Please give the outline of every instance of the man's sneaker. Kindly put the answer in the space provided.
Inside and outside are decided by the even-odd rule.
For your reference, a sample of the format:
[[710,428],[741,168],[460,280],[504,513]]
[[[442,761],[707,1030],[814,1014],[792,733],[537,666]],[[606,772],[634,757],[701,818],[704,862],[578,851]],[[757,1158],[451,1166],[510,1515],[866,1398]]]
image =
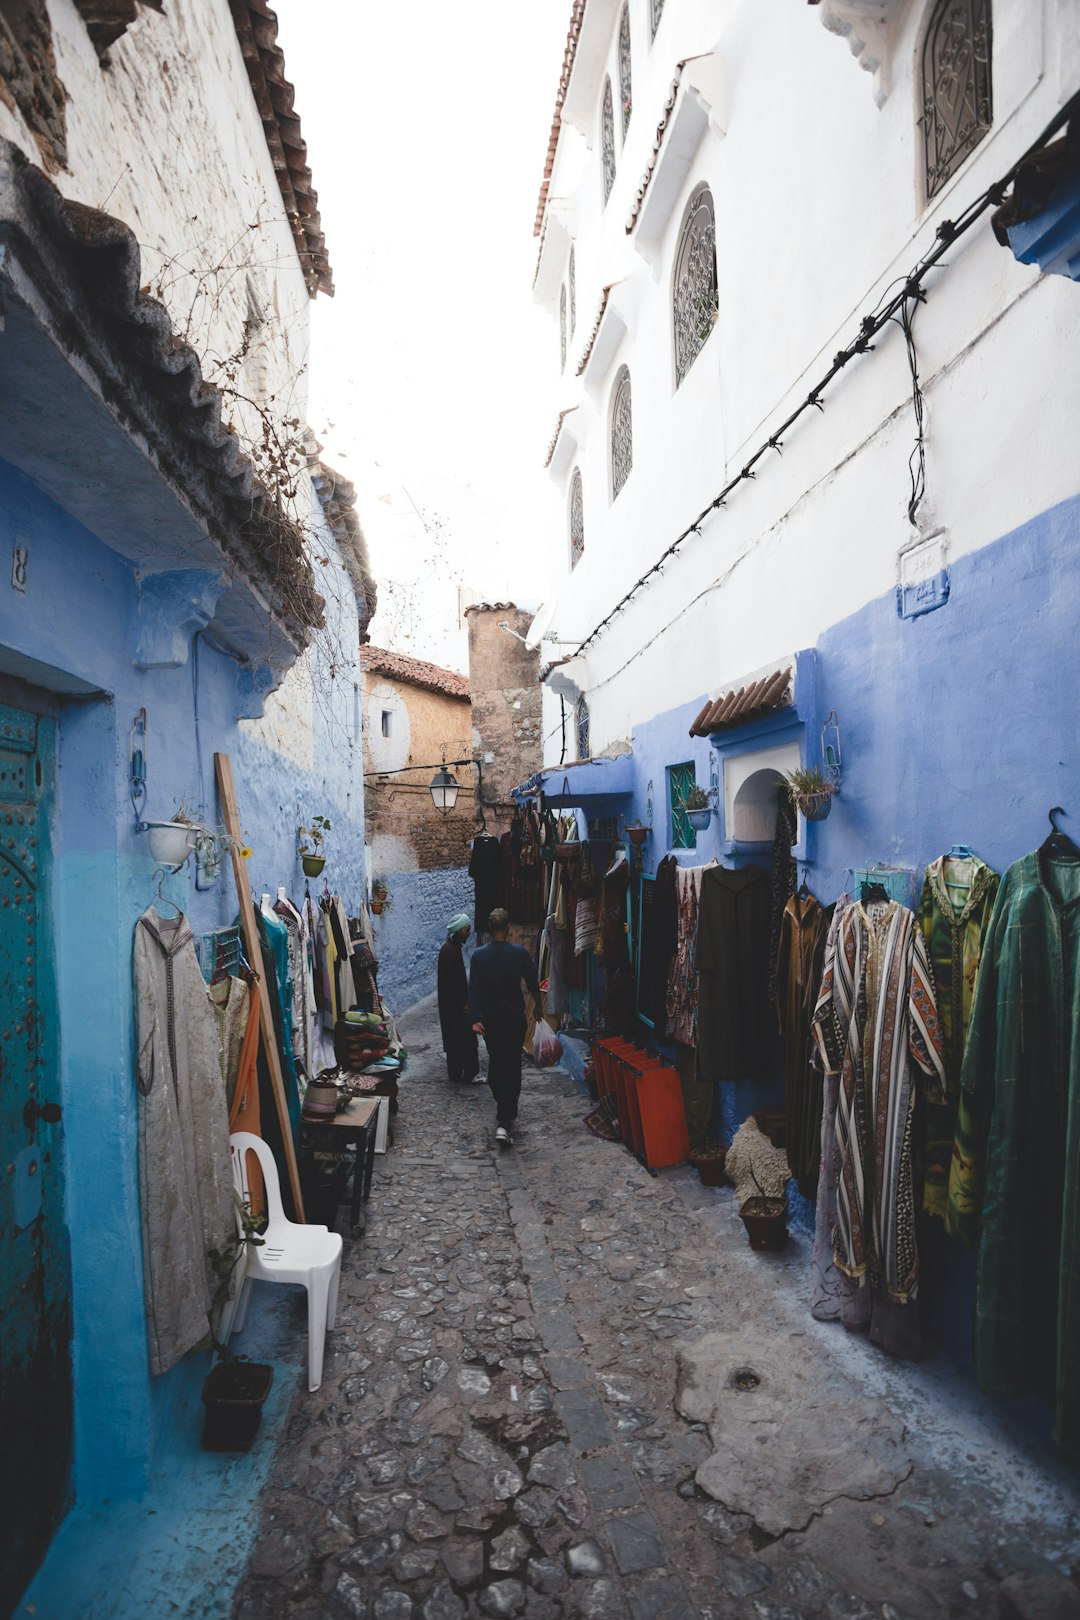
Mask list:
[[504,1147],[509,1147],[513,1145],[513,1141],[511,1135],[505,1127],[500,1125],[496,1128],[495,1137],[496,1143]]
[[483,1077],[478,1074],[468,1078],[470,1079],[466,1082],[474,1085],[480,1085],[484,1083]]

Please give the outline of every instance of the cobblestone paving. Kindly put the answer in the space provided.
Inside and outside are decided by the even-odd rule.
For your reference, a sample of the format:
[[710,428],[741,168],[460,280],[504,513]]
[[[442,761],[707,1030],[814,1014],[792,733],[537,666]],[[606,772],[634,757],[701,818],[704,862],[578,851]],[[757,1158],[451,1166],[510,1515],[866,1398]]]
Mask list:
[[[235,1620],[462,1620],[466,1616],[599,1620],[920,1620],[940,1616],[993,1616],[997,1583],[1076,1546],[1075,1500],[1060,1469],[1024,1452],[984,1418],[966,1386],[889,1363],[839,1330],[814,1323],[804,1305],[806,1243],[777,1258],[751,1255],[729,1199],[701,1188],[687,1170],[651,1178],[622,1148],[596,1140],[581,1126],[588,1099],[567,1075],[526,1073],[520,1128],[512,1152],[493,1150],[493,1109],[487,1087],[448,1087],[433,1012],[420,1008],[404,1025],[411,1056],[393,1148],[378,1164],[364,1234],[346,1245],[340,1309],[320,1392],[298,1394],[263,1505],[262,1532],[235,1603]],[[772,1537],[699,1491],[694,1471],[714,1449],[706,1431],[674,1410],[678,1343],[744,1321],[768,1330],[782,1320],[806,1330],[806,1354],[836,1359],[836,1424],[850,1379],[869,1383],[907,1423],[913,1471],[887,1498],[832,1501],[805,1531]]]

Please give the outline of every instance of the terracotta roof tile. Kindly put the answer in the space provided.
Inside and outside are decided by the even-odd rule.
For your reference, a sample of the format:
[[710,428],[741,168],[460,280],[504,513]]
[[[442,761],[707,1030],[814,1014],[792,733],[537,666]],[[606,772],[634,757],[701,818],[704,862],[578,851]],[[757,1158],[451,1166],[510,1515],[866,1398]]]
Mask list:
[[598,310],[581,356],[576,369],[576,375],[580,377],[583,373],[587,364],[600,329],[607,306],[609,297],[614,283],[603,287]]
[[321,291],[333,296],[333,279],[315,191],[299,118],[294,107],[294,87],[284,76],[284,56],[277,42],[277,15],[264,0],[230,0],[233,20],[296,247],[310,297]]
[[572,71],[585,10],[586,0],[573,0],[571,15],[561,72],[534,224],[534,236],[540,233],[547,204],[549,186],[554,164],[561,124],[561,114]]
[[646,170],[638,184],[625,226],[626,233],[630,234],[633,230],[651,182],[665,137],[672,112],[676,102],[686,61],[679,61],[658,124]]
[[366,643],[361,649],[361,666],[363,671],[382,674],[394,679],[468,701],[470,697],[469,678],[429,662]]
[[690,736],[706,737],[720,730],[746,724],[789,705],[792,697],[792,667],[786,666],[747,685],[731,690],[706,703],[690,728]]

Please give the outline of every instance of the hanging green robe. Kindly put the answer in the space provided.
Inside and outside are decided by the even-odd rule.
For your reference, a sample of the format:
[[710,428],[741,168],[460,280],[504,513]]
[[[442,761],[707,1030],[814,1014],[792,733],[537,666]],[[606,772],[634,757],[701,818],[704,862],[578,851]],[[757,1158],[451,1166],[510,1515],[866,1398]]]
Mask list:
[[923,1117],[923,1210],[932,1215],[944,1218],[953,1155],[962,1062],[985,933],[989,924],[999,885],[998,875],[976,856],[968,858],[941,856],[926,867],[918,916],[933,974],[939,1021],[944,1045],[945,1094],[943,1103],[926,1102]]
[[[982,1217],[977,1261],[976,1368],[981,1384],[991,1392],[1033,1388],[1056,1403],[1055,1437],[1067,1456],[1080,1461],[1080,859],[1056,853],[1029,854],[1006,871],[984,944],[961,1081],[971,1129],[982,1147]],[[957,1186],[969,1205],[979,1201],[969,1170],[966,1186]],[[954,1181],[964,1180],[955,1159],[949,1197],[954,1210]]]

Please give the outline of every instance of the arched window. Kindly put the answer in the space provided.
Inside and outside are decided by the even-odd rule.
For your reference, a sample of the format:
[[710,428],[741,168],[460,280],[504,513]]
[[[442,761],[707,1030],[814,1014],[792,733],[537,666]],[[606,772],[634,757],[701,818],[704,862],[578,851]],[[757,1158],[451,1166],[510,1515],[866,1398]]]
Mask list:
[[676,387],[680,385],[711,333],[718,309],[718,300],[714,205],[708,186],[703,184],[691,195],[675,255],[673,290],[673,321]]
[[632,469],[632,433],[631,384],[629,370],[623,365],[617,374],[613,395],[611,430],[611,464],[612,498],[617,497]]
[[609,77],[605,82],[602,103],[602,119],[601,140],[603,199],[605,206],[609,198],[614,182],[616,169],[613,108],[611,84]]
[[569,329],[572,338],[576,327],[576,287],[575,264],[575,253],[574,244],[570,246],[568,279],[569,285],[569,306],[570,312]]
[[651,0],[651,19],[652,31],[654,38],[658,28],[664,5],[664,0]]
[[928,202],[958,169],[991,128],[992,119],[992,31],[991,0],[934,0],[922,47],[921,86],[926,196]]
[[577,753],[578,760],[586,760],[590,758],[590,725],[588,704],[584,696],[580,696],[576,704],[574,713]]
[[571,479],[569,515],[570,557],[571,569],[577,566],[584,552],[584,531],[582,481],[580,471],[576,468]]
[[565,369],[567,354],[567,296],[565,284],[560,288],[560,320],[561,370]]
[[629,15],[628,6],[624,6],[621,16],[618,45],[618,63],[622,127],[622,134],[625,139],[632,111],[632,90]]

